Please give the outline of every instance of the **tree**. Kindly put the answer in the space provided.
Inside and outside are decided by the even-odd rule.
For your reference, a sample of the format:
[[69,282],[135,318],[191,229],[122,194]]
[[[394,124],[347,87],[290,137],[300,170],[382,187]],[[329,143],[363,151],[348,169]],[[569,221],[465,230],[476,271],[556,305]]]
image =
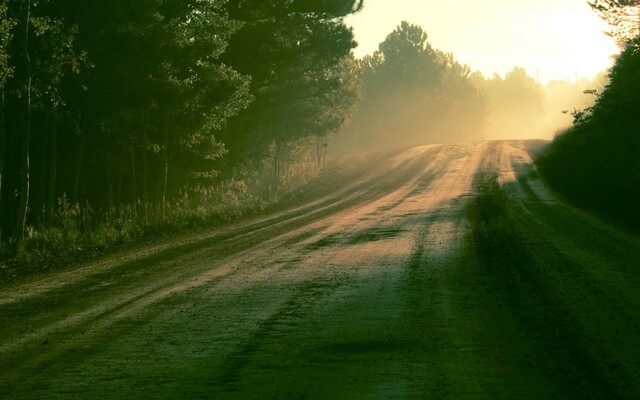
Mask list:
[[[351,49],[355,46],[352,30],[344,24],[343,17],[360,9],[362,0],[278,0],[271,2],[252,0],[126,0],[97,1],[63,0],[0,1],[0,235],[5,245],[10,238],[20,240],[24,233],[72,219],[80,231],[96,226],[117,210],[132,210],[135,219],[161,209],[162,213],[183,193],[213,186],[221,169],[247,160],[250,155],[264,156],[267,149],[286,147],[300,138],[320,137],[318,144],[346,122],[359,95]],[[228,153],[234,157],[228,165],[221,158]],[[72,209],[71,218],[59,211]]]
[[618,45],[622,48],[626,47],[627,43],[640,33],[640,0],[595,0],[588,2],[592,9],[604,20],[613,27],[613,31],[609,33],[615,38]]
[[490,111],[488,135],[494,138],[532,138],[546,136],[546,128],[544,118],[546,114],[544,90],[532,77],[528,76],[525,70],[519,67],[515,67],[503,78],[496,74],[490,79],[484,79],[480,74],[473,77],[474,86],[478,88],[487,100],[487,105]]
[[5,91],[8,97],[5,104],[11,111],[11,130],[7,136],[8,146],[13,151],[3,154],[11,157],[11,162],[4,164],[18,167],[3,174],[3,181],[8,178],[2,188],[2,203],[3,231],[12,235],[15,240],[20,241],[23,235],[31,203],[33,183],[32,176],[32,145],[34,137],[40,138],[40,134],[50,131],[52,121],[49,116],[56,113],[65,104],[65,100],[61,95],[62,82],[67,74],[78,73],[82,62],[82,55],[76,52],[74,42],[77,32],[76,27],[65,23],[64,19],[53,16],[51,11],[55,6],[48,1],[25,0],[18,2],[8,2],[6,12],[12,16],[13,21],[8,23],[11,27],[10,33],[3,38],[7,40],[8,51],[11,57],[11,78],[5,84]]
[[[224,0],[162,0],[95,2],[67,1],[66,15],[72,15],[81,28],[80,46],[87,51],[94,67],[83,78],[88,90],[78,100],[77,106],[84,121],[75,146],[78,159],[74,167],[73,202],[81,201],[80,192],[92,193],[90,201],[98,207],[128,203],[158,201],[166,205],[167,199],[184,186],[212,175],[212,160],[224,154],[224,145],[215,138],[215,132],[223,126],[228,118],[246,107],[251,100],[248,90],[250,78],[218,60],[226,49],[229,38],[242,26],[240,22],[229,19],[223,7]],[[100,167],[84,172],[83,165],[89,163]],[[98,146],[85,148],[86,138]]]
[[603,92],[599,94],[595,104],[572,128],[562,135],[558,136],[537,161],[540,171],[554,188],[571,200],[584,207],[613,218],[630,228],[640,232],[640,159],[637,154],[640,147],[640,136],[637,131],[640,124],[640,95],[640,37],[629,41],[626,48],[617,59],[609,75],[609,83]]
[[384,149],[428,143],[442,143],[481,137],[484,114],[483,102],[477,90],[471,85],[469,68],[456,62],[452,55],[433,49],[424,30],[418,26],[403,22],[380,43],[377,52],[362,59],[359,66],[362,91],[362,101],[355,114],[351,126],[343,130],[342,145],[356,148],[360,150]]
[[343,0],[309,1],[305,0],[290,1],[282,0],[267,2],[255,0],[238,0],[228,2],[227,9],[231,17],[245,23],[231,40],[229,47],[222,59],[241,73],[252,76],[251,93],[255,100],[247,110],[231,120],[229,126],[220,134],[230,151],[228,162],[235,164],[268,156],[268,150],[275,145],[276,151],[296,139],[311,136],[323,137],[336,130],[347,117],[356,99],[351,82],[355,77],[346,66],[350,65],[351,51],[356,45],[351,29],[344,24],[343,17],[360,9],[363,1]]
[[[16,23],[14,19],[10,18],[8,14],[8,4],[4,2],[0,4],[0,218],[2,215],[2,190],[4,179],[4,165],[5,159],[6,137],[5,108],[5,86],[8,79],[12,77],[13,69],[9,62],[10,55],[8,46],[12,39],[12,29]],[[0,244],[3,237],[2,224],[0,224]]]
[[[224,154],[225,148],[215,135],[230,117],[246,107],[251,100],[249,89],[250,78],[219,61],[231,37],[241,26],[240,22],[229,19],[222,0],[156,0],[93,2],[74,0],[26,0],[0,3],[0,94],[6,94],[0,112],[0,215],[3,236],[20,240],[27,224],[53,225],[58,197],[99,210],[120,204],[141,202],[145,208],[153,202],[164,204],[183,187],[210,179],[215,160]],[[58,157],[59,151],[69,156]]]

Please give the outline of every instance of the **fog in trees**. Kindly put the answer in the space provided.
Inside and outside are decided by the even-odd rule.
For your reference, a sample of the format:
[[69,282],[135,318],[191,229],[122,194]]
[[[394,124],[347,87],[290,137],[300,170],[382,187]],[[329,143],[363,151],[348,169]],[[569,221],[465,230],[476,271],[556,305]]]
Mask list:
[[402,22],[379,46],[377,51],[356,61],[354,65],[360,87],[360,98],[353,116],[336,135],[330,137],[329,152],[335,156],[349,153],[396,148],[433,143],[448,143],[489,139],[524,139],[537,138],[548,139],[571,126],[574,114],[593,105],[596,93],[601,92],[607,80],[604,74],[591,81],[583,79],[572,81],[553,81],[543,85],[521,68],[515,67],[503,77],[496,74],[491,77],[485,77],[456,61],[454,55],[433,48],[429,42],[427,32],[420,26]]
[[380,45],[377,52],[360,60],[357,65],[361,89],[360,103],[348,126],[343,129],[330,144],[334,152],[378,150],[429,143],[444,143],[470,139],[481,139],[484,133],[476,128],[482,125],[485,117],[485,101],[470,80],[471,70],[466,66],[459,64],[452,55],[435,49],[429,44],[427,34],[421,27],[403,21]]
[[516,67],[503,77],[495,75],[491,78],[485,78],[479,73],[475,73],[470,77],[474,85],[485,99],[487,106],[485,125],[486,137],[490,139],[551,139],[557,134],[570,127],[573,122],[573,114],[593,105],[595,101],[594,93],[602,92],[607,80],[606,75],[602,74],[593,80],[579,79],[572,81],[551,81],[545,85],[538,82],[522,68]]
[[540,171],[554,188],[576,203],[616,221],[635,231],[640,231],[640,165],[638,154],[640,150],[640,135],[638,135],[640,100],[638,94],[640,90],[640,36],[625,42],[625,49],[617,59],[609,75],[609,81],[604,90],[598,94],[594,105],[575,114],[575,125],[554,140],[537,161]]

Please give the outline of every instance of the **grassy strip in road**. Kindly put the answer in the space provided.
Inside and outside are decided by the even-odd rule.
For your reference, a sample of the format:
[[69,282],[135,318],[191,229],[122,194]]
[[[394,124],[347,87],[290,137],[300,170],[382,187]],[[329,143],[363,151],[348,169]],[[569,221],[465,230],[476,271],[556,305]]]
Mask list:
[[[488,288],[494,292],[486,295],[496,296],[506,308],[506,313],[516,322],[518,338],[501,338],[507,350],[514,340],[532,344],[534,351],[529,362],[531,368],[545,370],[546,382],[537,382],[537,391],[544,384],[556,398],[624,398],[608,378],[606,367],[589,346],[592,338],[585,338],[578,325],[565,304],[565,299],[553,280],[556,275],[545,266],[537,264],[527,245],[526,226],[517,225],[523,221],[517,214],[520,210],[512,202],[498,182],[498,173],[484,171],[477,175],[474,184],[477,194],[469,209],[473,240],[475,244],[481,270],[488,282]],[[527,374],[525,369],[518,373]]]

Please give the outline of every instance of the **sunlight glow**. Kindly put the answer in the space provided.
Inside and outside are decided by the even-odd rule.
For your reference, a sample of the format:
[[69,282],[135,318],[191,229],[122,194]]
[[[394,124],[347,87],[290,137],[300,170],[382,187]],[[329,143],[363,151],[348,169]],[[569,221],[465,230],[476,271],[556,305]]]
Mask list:
[[592,78],[612,64],[611,56],[619,51],[611,38],[603,32],[609,27],[589,8],[586,0],[540,0],[532,2],[505,0],[413,0],[365,0],[365,9],[358,14],[347,19],[347,23],[353,27],[359,45],[355,53],[359,58],[376,50],[379,43],[403,20],[419,25],[427,32],[432,46],[440,50],[453,53],[456,59],[490,78],[495,72],[503,76],[515,66],[524,67],[530,76],[537,77],[542,84],[552,80],[574,80],[578,78]]

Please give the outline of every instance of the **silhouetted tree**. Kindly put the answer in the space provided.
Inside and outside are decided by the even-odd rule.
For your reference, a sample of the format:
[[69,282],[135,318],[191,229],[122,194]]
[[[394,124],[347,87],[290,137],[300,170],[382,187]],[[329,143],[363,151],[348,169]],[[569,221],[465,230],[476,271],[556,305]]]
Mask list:
[[228,50],[223,56],[224,61],[242,73],[252,76],[251,93],[255,100],[246,111],[231,120],[228,128],[222,132],[221,136],[230,149],[230,162],[238,163],[248,159],[258,159],[266,155],[273,144],[277,148],[294,139],[311,136],[323,137],[339,128],[348,116],[357,96],[352,83],[354,77],[350,52],[356,46],[351,29],[344,24],[343,17],[359,10],[363,1],[344,0],[309,1],[305,0],[263,2],[256,0],[229,1],[226,8],[232,18],[244,22],[243,26],[231,40]]
[[612,35],[620,47],[624,48],[630,40],[637,36],[640,32],[640,0],[595,0],[588,2],[591,7],[599,16],[613,27]]
[[610,82],[588,114],[566,133],[558,137],[538,160],[540,170],[554,188],[575,202],[607,216],[612,217],[631,228],[640,231],[640,160],[638,153],[640,146],[640,136],[637,131],[640,124],[640,74],[640,37],[629,41],[627,47],[618,58],[609,76]]
[[[81,172],[87,163],[100,167],[83,177],[77,172],[73,185],[73,201],[80,201],[83,186],[90,185],[87,192],[94,193],[90,201],[104,205],[100,199],[108,199],[109,204],[151,200],[166,203],[167,196],[190,182],[211,176],[212,161],[224,153],[224,145],[215,139],[214,132],[222,127],[228,118],[247,106],[250,100],[248,92],[249,78],[217,60],[226,48],[228,39],[241,25],[228,18],[220,1],[149,0],[141,2],[120,1],[76,4],[70,0],[69,14],[75,15],[81,30],[80,44],[88,53],[94,66],[84,79],[87,89],[79,106],[83,120],[76,145],[78,157],[74,169]],[[100,145],[86,148],[87,139]]]
[[543,88],[533,78],[529,77],[523,68],[516,67],[507,74],[504,79],[496,74],[490,79],[486,79],[479,74],[475,74],[472,80],[474,85],[483,93],[487,100],[487,105],[491,112],[489,129],[489,136],[495,138],[522,138],[539,137],[541,129],[547,129],[544,125],[545,109],[545,102]]
[[[9,17],[8,12],[8,4],[4,2],[0,4],[0,222],[3,218],[3,207],[2,190],[4,179],[4,169],[5,159],[6,137],[5,108],[5,85],[8,79],[12,77],[13,69],[9,62],[10,55],[8,46],[12,39],[12,35],[11,31],[16,22],[14,19]],[[4,233],[2,223],[0,223],[0,244]]]
[[482,128],[485,116],[483,100],[469,80],[470,69],[456,62],[452,55],[435,50],[428,42],[426,32],[418,26],[403,22],[379,45],[378,51],[360,60],[360,76],[362,88],[362,100],[349,128],[345,130],[338,140],[359,150],[389,148],[427,143],[446,142],[467,139],[476,139],[482,136]]
[[5,121],[5,127],[10,127],[4,154],[5,167],[12,166],[12,170],[5,169],[3,176],[2,200],[2,230],[18,241],[22,238],[29,210],[37,207],[32,207],[32,197],[35,185],[33,159],[34,141],[50,140],[49,135],[55,136],[55,117],[66,104],[61,89],[66,75],[78,73],[83,61],[82,55],[76,51],[74,41],[77,35],[76,26],[65,24],[64,19],[56,17],[51,10],[56,6],[49,1],[24,0],[7,3],[7,12],[3,15],[11,17],[9,21],[3,19],[2,25],[10,27],[4,37],[9,54],[11,76],[5,83],[5,107],[10,110],[10,121]]
[[3,101],[0,113],[0,216],[3,238],[21,239],[26,224],[52,224],[58,197],[68,194],[72,203],[88,202],[99,208],[124,203],[159,201],[163,203],[182,186],[207,179],[210,183],[214,160],[224,154],[224,146],[213,134],[250,102],[249,79],[219,61],[231,35],[239,29],[241,23],[229,19],[223,8],[224,1],[202,1],[160,0],[92,2],[74,0],[40,1],[3,2],[0,8],[0,87]]

